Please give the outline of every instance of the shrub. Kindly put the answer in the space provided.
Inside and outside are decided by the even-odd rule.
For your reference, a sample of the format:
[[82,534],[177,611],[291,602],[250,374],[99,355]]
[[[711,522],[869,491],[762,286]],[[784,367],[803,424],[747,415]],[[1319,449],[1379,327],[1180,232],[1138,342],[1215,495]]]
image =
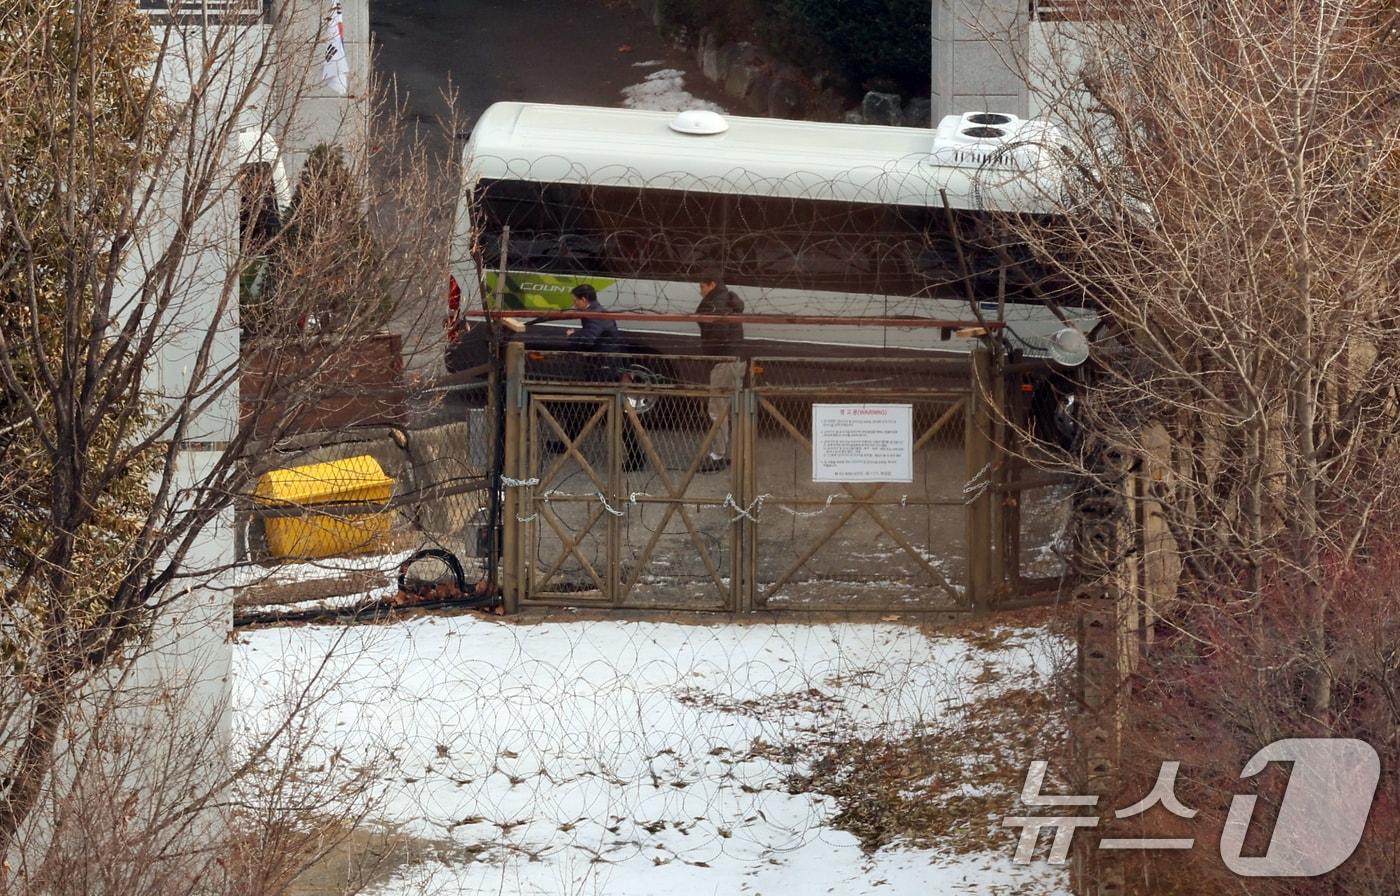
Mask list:
[[755,27],[759,41],[788,62],[808,70],[831,70],[843,76],[851,85],[869,89],[890,81],[899,91],[909,94],[928,93],[931,64],[930,8],[923,0],[758,0],[760,8]]
[[674,32],[693,34],[703,27],[713,27],[723,40],[753,40],[787,62],[812,74],[828,71],[841,75],[852,87],[890,86],[909,94],[927,94],[930,74],[930,8],[921,0],[659,0],[662,18]]

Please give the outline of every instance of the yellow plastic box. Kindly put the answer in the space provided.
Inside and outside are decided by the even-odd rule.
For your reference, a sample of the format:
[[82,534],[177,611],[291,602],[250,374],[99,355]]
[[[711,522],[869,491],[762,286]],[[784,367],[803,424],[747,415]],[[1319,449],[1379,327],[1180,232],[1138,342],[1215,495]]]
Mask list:
[[264,527],[269,551],[274,558],[286,560],[305,560],[380,550],[390,527],[390,515],[386,512],[337,517],[315,512],[316,505],[343,502],[388,502],[395,485],[372,456],[362,455],[341,460],[271,471],[261,476],[253,495],[259,505],[272,508],[295,507],[306,509],[301,515],[266,518]]

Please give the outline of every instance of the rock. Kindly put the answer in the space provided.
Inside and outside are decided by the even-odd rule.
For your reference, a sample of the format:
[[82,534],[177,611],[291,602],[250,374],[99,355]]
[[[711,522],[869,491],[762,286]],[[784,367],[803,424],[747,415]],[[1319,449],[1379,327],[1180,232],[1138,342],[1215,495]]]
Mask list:
[[902,103],[901,98],[898,94],[870,91],[864,97],[860,108],[862,117],[866,123],[874,125],[899,125],[902,121]]
[[766,107],[766,101],[773,78],[771,66],[765,61],[756,71],[750,85],[746,100],[755,107],[754,111],[763,111]]
[[906,105],[903,116],[904,124],[910,127],[921,127],[925,128],[932,127],[932,106],[930,97],[916,97],[910,99]]
[[770,117],[788,119],[801,119],[805,109],[805,92],[800,82],[791,77],[780,74],[773,78],[768,88],[766,99],[766,114]]
[[707,27],[701,30],[698,46],[698,59],[703,76],[712,81],[717,81],[721,80],[720,59],[721,44],[714,28]]
[[724,90],[730,95],[741,99],[747,97],[764,68],[760,55],[750,43],[741,42],[733,45],[727,57],[724,74]]
[[739,56],[739,45],[734,43],[724,43],[717,48],[717,65],[714,80],[722,84],[727,80],[729,70]]
[[748,63],[735,61],[729,68],[724,84],[725,92],[731,96],[742,99],[747,96],[758,71],[754,66]]
[[845,111],[844,122],[848,124],[865,124],[866,122],[859,107]]

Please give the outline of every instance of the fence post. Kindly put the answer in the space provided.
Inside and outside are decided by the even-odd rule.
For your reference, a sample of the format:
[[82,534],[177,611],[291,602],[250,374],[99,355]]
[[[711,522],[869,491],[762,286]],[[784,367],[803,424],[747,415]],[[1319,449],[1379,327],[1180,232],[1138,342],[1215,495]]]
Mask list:
[[[744,374],[737,385],[732,404],[731,456],[735,464],[738,495],[736,502],[743,507],[751,507],[758,493],[757,402],[754,392],[753,359],[744,361]],[[733,594],[732,609],[742,612],[753,611],[757,581],[756,561],[758,532],[756,523],[740,517],[731,529],[732,546]]]
[[[1084,452],[1090,475],[1075,494],[1071,530],[1074,569],[1088,578],[1074,593],[1078,619],[1078,712],[1070,723],[1076,770],[1075,790],[1103,797],[1111,796],[1117,789],[1122,758],[1122,733],[1125,705],[1130,696],[1130,675],[1136,660],[1136,625],[1132,622],[1136,601],[1136,569],[1127,561],[1135,551],[1137,535],[1131,502],[1133,483],[1132,459],[1113,445],[1093,441]],[[1127,890],[1121,853],[1091,850],[1086,839],[1076,838],[1071,883],[1076,896],[1122,896]]]
[[[616,384],[612,389],[606,409],[607,468],[605,472],[606,482],[606,506],[632,509],[625,504],[627,494],[626,474],[624,470],[625,430],[629,425],[622,407],[626,399],[624,387]],[[621,566],[623,555],[623,539],[622,520],[610,512],[605,514],[607,563],[604,575],[607,603],[615,607],[621,606],[623,597]],[[602,364],[607,362],[607,358],[594,358],[593,363]]]
[[[506,345],[504,370],[496,374],[506,376],[502,473],[503,477],[518,480],[522,479],[522,444],[525,427],[522,417],[526,413],[523,377],[524,361],[524,346],[512,341]],[[522,522],[521,488],[503,488],[503,559],[501,575],[504,609],[508,614],[518,611],[523,584],[521,568],[521,539],[524,534]]]
[[991,608],[997,583],[995,572],[1000,551],[993,530],[993,502],[998,497],[994,488],[995,445],[993,439],[995,414],[991,351],[985,343],[979,343],[972,348],[970,371],[971,387],[968,395],[965,419],[965,449],[967,482],[965,486],[968,568],[968,596],[971,609],[978,614],[988,612]]

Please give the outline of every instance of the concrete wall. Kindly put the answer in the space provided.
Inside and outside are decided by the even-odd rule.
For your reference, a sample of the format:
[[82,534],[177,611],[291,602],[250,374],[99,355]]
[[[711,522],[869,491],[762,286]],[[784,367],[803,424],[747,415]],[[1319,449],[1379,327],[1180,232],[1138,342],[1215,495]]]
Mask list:
[[1026,116],[1029,112],[1029,90],[1017,63],[1026,56],[1030,12],[1024,0],[933,0],[931,8],[932,22],[932,63],[931,80],[932,116],[935,123],[944,115],[983,110]]
[[1083,61],[1082,38],[1093,36],[1087,30],[1090,26],[1078,21],[1036,21],[1031,24],[1028,42],[1028,56],[1031,86],[1029,114],[1038,117],[1050,115],[1053,104],[1064,103],[1072,107],[1086,108],[1091,101],[1074,82]]
[[[169,318],[145,385],[149,392],[176,407],[190,391],[214,396],[194,417],[182,439],[189,448],[180,452],[170,473],[174,486],[169,512],[176,517],[185,511],[179,496],[200,483],[234,437],[238,424],[237,383],[218,391],[209,388],[239,363],[240,338],[235,271],[239,233],[235,151],[231,143],[222,163],[217,161],[206,207],[193,223],[186,249],[179,255]],[[140,685],[162,680],[192,682],[202,703],[220,713],[227,696],[227,676],[231,657],[226,637],[230,619],[229,596],[209,590],[207,577],[216,576],[234,560],[229,513],[201,532],[183,564],[189,576],[175,591],[178,598],[162,621],[150,651],[129,677]],[[258,61],[272,35],[266,25],[234,26],[219,34],[220,47],[236,46],[236,51],[220,50],[219,72],[188,120],[195,145],[216,143],[231,118],[248,125],[257,112],[245,109],[239,98],[245,85],[253,82]],[[129,257],[122,278],[133,294],[154,264],[167,252],[181,208],[189,199],[187,179],[202,176],[174,164],[164,169],[150,229],[143,236],[140,250]],[[189,84],[209,77],[201,53],[173,50],[161,71],[166,94],[176,103],[189,103]],[[211,40],[199,27],[177,28],[171,44],[202,48]],[[207,368],[198,365],[200,351],[207,351]]]
[[[152,28],[170,44],[161,66],[161,85],[172,104],[192,103],[192,113],[179,119],[190,133],[164,161],[146,226],[126,258],[114,302],[118,316],[134,302],[154,265],[163,264],[189,199],[188,186],[207,172],[182,168],[182,161],[211,152],[213,172],[209,194],[188,232],[187,247],[173,263],[172,302],[142,387],[155,399],[177,405],[192,389],[213,396],[177,435],[183,445],[169,471],[168,520],[189,512],[186,502],[219,463],[238,426],[238,391],[226,375],[239,364],[240,342],[236,269],[239,241],[236,140],[220,145],[231,129],[277,134],[292,181],[309,149],[322,141],[363,145],[369,60],[368,0],[346,0],[345,12],[351,95],[332,95],[320,86],[321,3],[280,4],[269,24],[254,17],[202,26],[200,16],[171,16],[152,6]],[[201,530],[185,557],[148,642],[133,646],[131,660],[91,686],[74,707],[46,798],[57,799],[94,786],[104,790],[102,806],[124,806],[122,823],[135,830],[182,807],[220,779],[231,743],[230,694],[232,594],[225,576],[235,560],[232,511],[227,511]],[[0,858],[19,869],[51,844],[56,805],[40,807],[19,837],[19,854]],[[218,836],[218,812],[200,812],[184,833],[192,847]],[[309,84],[309,98],[298,106],[286,106],[281,99]],[[191,101],[191,84],[202,83],[199,99]],[[102,859],[118,863],[127,857],[114,854]]]
[[[193,414],[184,433],[166,432],[189,447],[176,455],[169,475],[168,519],[178,518],[192,489],[205,480],[237,426],[237,392],[210,389],[238,361],[239,348],[236,277],[238,205],[234,143],[220,146],[230,122],[244,123],[242,99],[271,31],[259,22],[204,28],[184,20],[152,22],[159,38],[169,40],[159,79],[171,103],[192,105],[192,113],[179,119],[186,129],[156,175],[151,207],[123,265],[114,296],[115,317],[155,312],[134,305],[151,271],[169,262],[171,305],[160,323],[158,347],[141,386],[152,399],[177,407],[192,388],[212,398]],[[188,807],[202,787],[217,781],[230,744],[229,700],[231,595],[217,580],[233,559],[231,513],[202,530],[185,559],[183,574],[161,598],[167,602],[146,642],[130,644],[125,657],[71,702],[44,799],[18,836],[18,855],[0,857],[17,869],[38,858],[53,842],[54,819],[75,811],[98,813],[120,805],[127,814],[120,822],[133,830],[171,820],[175,807]],[[189,198],[187,185],[205,172],[187,170],[181,163],[211,149],[215,169],[209,194],[187,232],[187,245],[173,261],[167,258]],[[199,811],[170,849],[216,836],[217,814]],[[199,100],[191,104],[191,83],[203,84]],[[118,863],[131,859],[115,852],[102,860]],[[109,571],[95,568],[91,573],[99,583]]]

